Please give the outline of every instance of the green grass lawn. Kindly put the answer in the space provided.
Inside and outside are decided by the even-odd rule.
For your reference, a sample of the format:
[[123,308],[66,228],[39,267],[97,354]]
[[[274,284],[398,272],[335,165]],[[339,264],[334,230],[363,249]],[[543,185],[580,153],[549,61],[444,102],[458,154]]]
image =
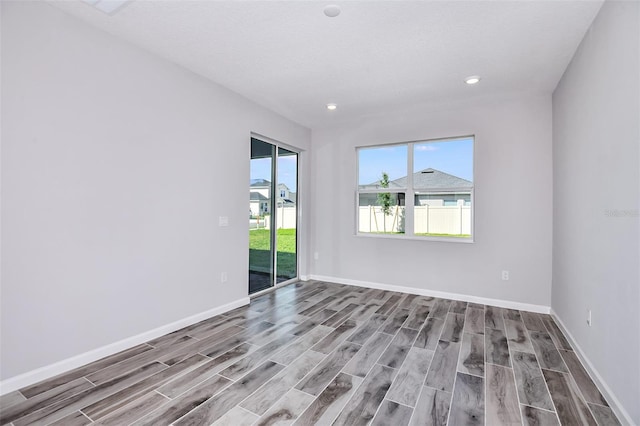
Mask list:
[[452,234],[432,233],[417,233],[414,235],[419,236],[442,237],[464,238],[469,238],[472,236],[469,234]]
[[[277,277],[295,278],[296,274],[296,229],[277,229],[277,246],[278,250],[277,257]],[[254,230],[250,230],[250,270],[261,272],[269,272],[270,268],[270,230],[264,229],[258,229]]]
[[[416,233],[415,236],[441,237],[465,238],[469,238],[472,236],[469,234],[454,234],[434,233]],[[396,235],[404,235],[404,232],[385,232],[379,231],[381,232],[367,232],[367,234]]]

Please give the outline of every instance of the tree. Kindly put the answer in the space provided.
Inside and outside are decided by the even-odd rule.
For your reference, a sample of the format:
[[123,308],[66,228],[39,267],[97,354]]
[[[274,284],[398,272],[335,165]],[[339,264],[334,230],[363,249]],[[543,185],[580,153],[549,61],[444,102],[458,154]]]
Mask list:
[[[386,234],[386,216],[390,214],[391,202],[391,193],[378,193],[377,200],[379,206],[380,204],[383,214],[383,229]],[[382,177],[379,182],[381,188],[389,188],[389,177],[387,173],[383,171],[382,173]]]

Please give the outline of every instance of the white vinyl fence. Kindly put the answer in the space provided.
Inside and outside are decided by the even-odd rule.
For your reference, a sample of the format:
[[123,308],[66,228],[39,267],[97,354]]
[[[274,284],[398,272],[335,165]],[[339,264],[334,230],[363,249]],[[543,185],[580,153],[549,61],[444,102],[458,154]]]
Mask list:
[[[414,206],[414,234],[421,234],[429,233],[436,234],[447,234],[452,235],[471,234],[471,207],[462,205],[454,206],[431,206]],[[384,215],[380,206],[359,206],[359,232],[389,232],[393,233],[404,232],[405,226],[405,206],[392,206],[388,215]]]
[[[276,209],[276,229],[289,229],[296,228],[297,220],[297,211],[296,206],[281,206]],[[269,229],[270,227],[270,215],[265,215],[266,228]]]

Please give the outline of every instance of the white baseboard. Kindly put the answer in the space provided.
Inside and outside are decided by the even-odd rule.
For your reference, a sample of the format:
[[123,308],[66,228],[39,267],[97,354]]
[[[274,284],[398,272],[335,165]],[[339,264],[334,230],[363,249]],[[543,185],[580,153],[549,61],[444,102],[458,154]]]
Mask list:
[[552,308],[550,313],[568,339],[571,346],[581,362],[583,366],[590,376],[593,381],[601,392],[618,418],[624,424],[633,425],[635,424],[629,413],[625,410],[623,406],[591,362],[565,325],[555,311]]
[[37,369],[0,381],[0,396],[58,375],[135,346],[214,316],[218,315],[249,303],[249,296],[209,310],[156,328],[142,333],[107,345]]
[[494,299],[461,294],[444,292],[418,288],[401,286],[372,282],[317,275],[311,274],[310,278],[316,280],[377,289],[407,293],[462,301],[483,304],[512,309],[549,314],[550,312],[550,307],[542,305],[537,305],[498,299]]
[[303,281],[309,281],[309,279],[310,279],[308,275],[300,275],[300,280]]

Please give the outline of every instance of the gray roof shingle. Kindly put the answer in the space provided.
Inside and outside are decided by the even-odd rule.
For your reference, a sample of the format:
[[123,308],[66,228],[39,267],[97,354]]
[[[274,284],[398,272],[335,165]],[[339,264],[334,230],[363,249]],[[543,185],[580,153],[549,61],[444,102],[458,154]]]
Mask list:
[[269,199],[260,193],[256,191],[251,191],[250,194],[250,200],[253,201],[262,201],[269,200]]
[[[432,168],[428,168],[413,174],[413,185],[415,189],[438,189],[457,188],[470,189],[474,186],[472,182],[444,172]],[[407,182],[407,176],[389,181],[389,188],[406,188]],[[377,181],[370,184],[363,186],[362,189],[380,189],[380,183]]]

